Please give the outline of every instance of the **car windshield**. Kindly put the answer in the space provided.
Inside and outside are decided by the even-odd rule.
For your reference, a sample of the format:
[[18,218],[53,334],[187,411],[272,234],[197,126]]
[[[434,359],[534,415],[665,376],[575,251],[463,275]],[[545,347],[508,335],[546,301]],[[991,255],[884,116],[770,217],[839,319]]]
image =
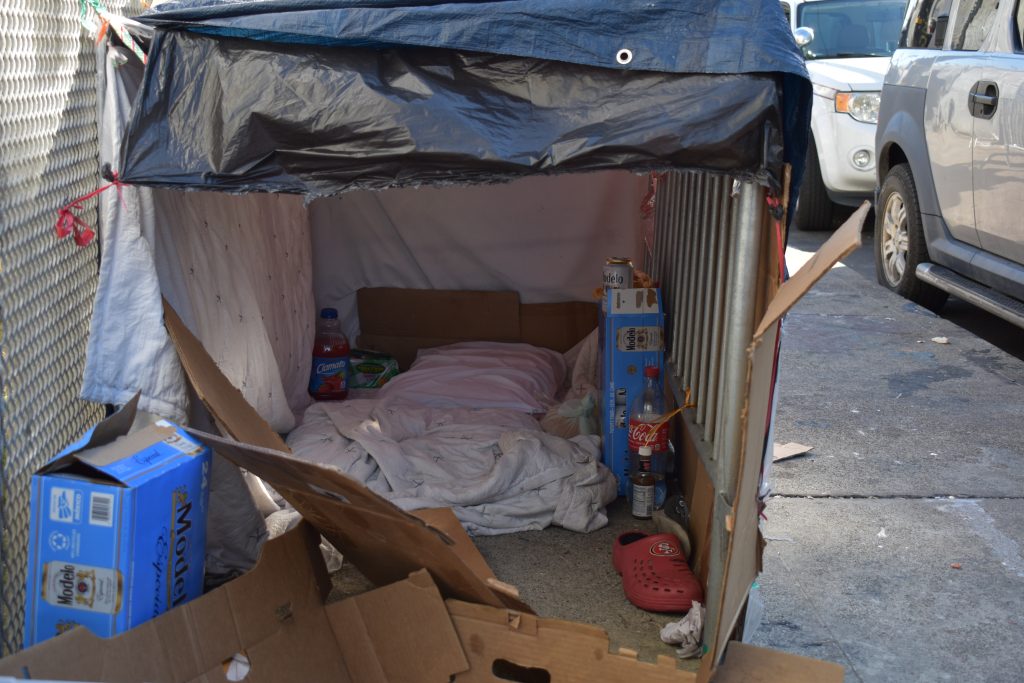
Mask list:
[[814,39],[802,49],[807,60],[842,57],[891,56],[898,44],[907,0],[820,0],[801,4],[797,9],[797,26],[811,28],[814,32]]

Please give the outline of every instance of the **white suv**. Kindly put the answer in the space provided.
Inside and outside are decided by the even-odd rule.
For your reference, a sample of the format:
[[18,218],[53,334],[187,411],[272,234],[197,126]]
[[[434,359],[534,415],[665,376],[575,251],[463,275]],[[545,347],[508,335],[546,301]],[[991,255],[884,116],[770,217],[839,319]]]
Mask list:
[[873,197],[875,186],[874,142],[882,82],[889,65],[889,58],[898,44],[906,0],[783,0],[782,5],[804,54],[814,93],[811,125],[812,135],[795,218],[798,230],[827,230],[832,228],[834,204],[853,206]]

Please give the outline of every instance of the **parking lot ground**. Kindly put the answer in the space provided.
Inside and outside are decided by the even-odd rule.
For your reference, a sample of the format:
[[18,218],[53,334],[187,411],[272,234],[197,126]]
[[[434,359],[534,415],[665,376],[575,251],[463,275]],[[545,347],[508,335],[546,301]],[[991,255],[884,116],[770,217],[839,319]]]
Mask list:
[[[844,664],[848,681],[1024,681],[1024,504],[1024,332],[952,299],[941,318],[910,303],[876,284],[868,234],[864,246],[828,274],[786,318],[780,366],[776,442],[795,441],[815,447],[809,455],[775,464],[772,474],[773,495],[766,510],[768,545],[761,585],[766,612],[753,642]],[[828,234],[796,233],[790,239],[791,264],[814,252]]]

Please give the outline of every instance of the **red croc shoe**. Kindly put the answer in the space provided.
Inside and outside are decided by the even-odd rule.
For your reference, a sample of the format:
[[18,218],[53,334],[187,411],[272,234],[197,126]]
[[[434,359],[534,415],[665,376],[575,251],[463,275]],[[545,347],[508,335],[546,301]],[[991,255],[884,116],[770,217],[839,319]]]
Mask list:
[[648,537],[648,533],[637,530],[633,530],[619,535],[616,540],[613,549],[612,557],[613,567],[620,576],[623,574],[623,558],[627,553],[633,549],[632,544],[637,541]]
[[700,583],[688,566],[679,541],[674,535],[665,533],[648,535],[638,532],[627,532],[617,538],[613,553],[613,564],[616,570],[623,578],[623,589],[628,600],[641,609],[656,612],[685,612],[689,610],[694,600],[703,601],[703,593]]

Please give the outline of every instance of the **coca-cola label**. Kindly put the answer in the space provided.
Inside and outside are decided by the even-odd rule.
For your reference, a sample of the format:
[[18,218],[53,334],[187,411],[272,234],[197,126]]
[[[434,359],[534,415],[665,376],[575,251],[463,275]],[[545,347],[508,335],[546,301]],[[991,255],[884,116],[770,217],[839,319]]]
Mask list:
[[649,446],[653,452],[668,452],[668,421],[659,426],[654,423],[637,421],[630,417],[628,436],[628,446],[630,451],[635,453],[642,446]]

